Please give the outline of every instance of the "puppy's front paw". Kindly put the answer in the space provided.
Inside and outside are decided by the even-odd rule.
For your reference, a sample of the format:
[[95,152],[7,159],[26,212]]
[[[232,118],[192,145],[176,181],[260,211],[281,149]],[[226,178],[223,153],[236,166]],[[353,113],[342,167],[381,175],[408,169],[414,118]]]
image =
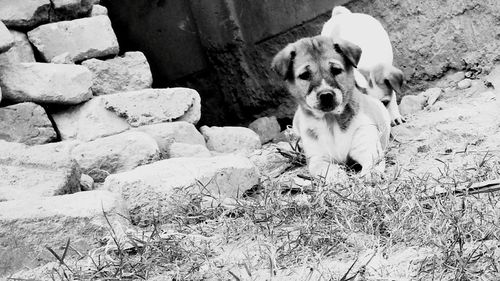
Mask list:
[[392,119],[391,124],[391,126],[395,126],[400,125],[404,123],[406,123],[406,119],[400,115]]
[[346,172],[343,168],[336,164],[325,162],[320,163],[312,163],[309,165],[309,169],[312,176],[318,179],[326,184],[342,184],[348,181],[348,176]]

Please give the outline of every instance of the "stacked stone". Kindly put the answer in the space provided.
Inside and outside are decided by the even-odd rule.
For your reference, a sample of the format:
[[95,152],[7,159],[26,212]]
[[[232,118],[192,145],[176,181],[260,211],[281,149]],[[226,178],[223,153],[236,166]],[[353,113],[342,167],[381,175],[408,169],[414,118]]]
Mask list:
[[107,215],[114,227],[121,229],[131,227],[129,217],[137,224],[144,224],[159,210],[167,216],[177,192],[181,194],[208,192],[210,198],[236,198],[259,182],[259,171],[249,158],[251,153],[278,136],[280,129],[275,118],[258,119],[248,127],[202,127],[201,134],[195,126],[201,117],[200,95],[194,90],[185,88],[152,89],[152,76],[147,59],[141,52],[127,52],[119,55],[119,45],[106,10],[95,0],[0,0],[0,257],[7,259],[27,259],[11,263],[19,265],[38,263],[52,259],[43,245],[61,246],[69,238],[90,249],[95,233],[104,233],[108,227],[101,212],[113,212]]

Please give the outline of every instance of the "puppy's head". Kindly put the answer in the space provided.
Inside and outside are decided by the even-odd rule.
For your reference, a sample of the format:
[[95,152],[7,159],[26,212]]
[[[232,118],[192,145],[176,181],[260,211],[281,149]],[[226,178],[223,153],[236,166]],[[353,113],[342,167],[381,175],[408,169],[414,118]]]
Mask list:
[[342,114],[346,104],[351,100],[352,92],[355,86],[353,72],[353,68],[356,67],[361,55],[361,49],[356,45],[347,41],[320,36],[309,38],[303,38],[294,43],[290,44],[278,53],[274,58],[272,64],[272,68],[284,79],[288,89],[302,107],[316,116],[321,117],[326,113]]
[[382,101],[383,105],[387,105],[391,99],[393,91],[399,94],[401,93],[401,89],[404,81],[404,76],[402,71],[395,67],[391,65],[385,64],[379,64],[369,70],[360,70],[367,82],[366,89],[368,94]]

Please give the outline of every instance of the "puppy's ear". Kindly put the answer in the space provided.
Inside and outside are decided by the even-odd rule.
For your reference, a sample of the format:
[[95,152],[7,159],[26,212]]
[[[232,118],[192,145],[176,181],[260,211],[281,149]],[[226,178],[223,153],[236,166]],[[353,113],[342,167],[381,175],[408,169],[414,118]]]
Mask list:
[[403,72],[399,69],[395,67],[391,66],[387,71],[385,74],[385,78],[384,82],[389,86],[397,93],[401,93],[401,89],[403,85],[404,80],[404,76]]
[[274,57],[272,61],[271,68],[279,75],[285,80],[293,80],[294,77],[293,64],[296,54],[295,48],[293,44],[289,44]]
[[360,59],[362,51],[360,47],[355,44],[345,40],[337,38],[334,43],[334,47],[336,51],[344,56],[344,57],[352,66],[357,67],[357,65]]

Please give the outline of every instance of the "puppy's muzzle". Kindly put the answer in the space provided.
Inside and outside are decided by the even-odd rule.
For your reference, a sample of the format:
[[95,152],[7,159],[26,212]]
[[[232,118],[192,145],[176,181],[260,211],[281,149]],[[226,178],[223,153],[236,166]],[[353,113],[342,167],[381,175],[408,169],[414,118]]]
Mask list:
[[319,109],[326,112],[331,111],[335,108],[336,104],[335,94],[333,91],[327,90],[326,91],[322,91],[318,93]]

